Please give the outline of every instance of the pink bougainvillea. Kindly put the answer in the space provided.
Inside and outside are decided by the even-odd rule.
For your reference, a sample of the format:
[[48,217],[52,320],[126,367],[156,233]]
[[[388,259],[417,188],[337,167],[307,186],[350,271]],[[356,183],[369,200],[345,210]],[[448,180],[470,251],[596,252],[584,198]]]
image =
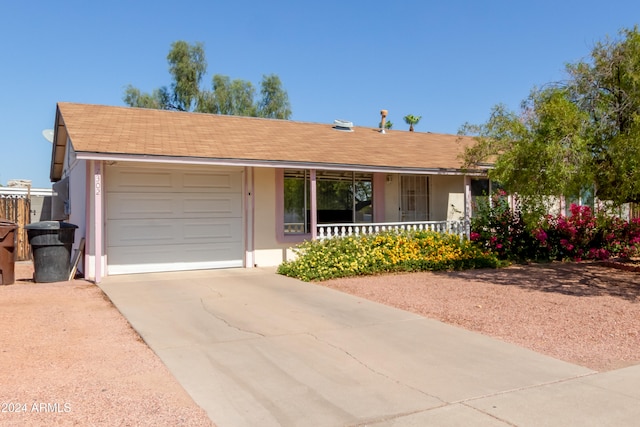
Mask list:
[[569,210],[571,215],[547,215],[533,223],[526,223],[521,212],[508,206],[503,196],[492,198],[495,205],[481,212],[481,216],[472,221],[471,240],[495,252],[502,258],[520,260],[569,260],[580,261],[584,259],[603,260],[612,257],[628,257],[636,255],[640,249],[640,218],[629,221],[601,212],[595,213],[590,207],[572,204]]

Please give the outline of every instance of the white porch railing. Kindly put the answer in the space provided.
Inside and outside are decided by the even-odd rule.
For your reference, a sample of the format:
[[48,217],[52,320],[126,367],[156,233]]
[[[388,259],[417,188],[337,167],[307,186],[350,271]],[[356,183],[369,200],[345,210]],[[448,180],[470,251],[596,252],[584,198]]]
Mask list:
[[443,233],[458,234],[461,238],[469,236],[469,223],[466,221],[417,221],[415,222],[398,222],[376,223],[340,224],[319,224],[317,227],[317,239],[325,239],[335,237],[343,237],[374,234],[390,231],[433,231]]

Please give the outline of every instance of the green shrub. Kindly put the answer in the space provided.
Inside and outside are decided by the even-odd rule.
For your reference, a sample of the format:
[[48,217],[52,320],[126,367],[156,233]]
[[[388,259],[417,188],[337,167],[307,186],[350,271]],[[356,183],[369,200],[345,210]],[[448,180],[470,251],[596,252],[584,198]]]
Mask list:
[[543,215],[524,203],[519,203],[514,207],[510,207],[504,197],[505,193],[497,193],[491,197],[491,204],[484,202],[478,205],[476,216],[472,219],[470,238],[481,247],[495,254],[501,259],[519,262],[534,261],[580,261],[584,259],[606,259],[612,257],[629,257],[637,255],[640,248],[640,219],[626,221],[602,210],[595,213],[587,206],[570,205],[570,215]]
[[536,228],[538,219],[544,217],[538,206],[520,203],[513,209],[509,204],[504,191],[500,190],[489,198],[478,200],[476,208],[476,212],[471,221],[471,240],[478,243],[481,247],[494,253],[502,260],[522,261],[535,260],[540,261],[549,259],[549,251],[545,248],[541,247],[540,243],[532,229]]
[[306,281],[323,280],[341,277],[376,274],[388,272],[411,271],[457,270],[475,268],[496,268],[499,263],[497,256],[482,250],[476,245],[455,235],[423,231],[416,232],[389,232],[373,235],[355,236],[303,242],[294,251],[298,257],[294,260],[285,262],[279,266],[278,273]]

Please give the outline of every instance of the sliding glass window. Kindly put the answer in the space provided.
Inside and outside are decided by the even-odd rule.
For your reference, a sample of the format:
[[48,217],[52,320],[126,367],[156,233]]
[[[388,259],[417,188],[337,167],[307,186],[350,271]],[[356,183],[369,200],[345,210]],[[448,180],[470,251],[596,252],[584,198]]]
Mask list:
[[[319,224],[336,223],[360,223],[373,221],[373,195],[372,174],[337,171],[316,171],[317,218]],[[309,233],[311,212],[309,171],[286,169],[284,173],[284,230],[285,234]]]

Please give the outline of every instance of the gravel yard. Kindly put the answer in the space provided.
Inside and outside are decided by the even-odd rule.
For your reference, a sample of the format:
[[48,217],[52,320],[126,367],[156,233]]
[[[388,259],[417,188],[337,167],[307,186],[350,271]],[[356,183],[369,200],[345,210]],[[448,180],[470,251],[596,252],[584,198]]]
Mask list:
[[122,426],[212,426],[211,422],[204,411],[194,402],[159,359],[144,343],[97,286],[82,280],[48,284],[31,282],[32,268],[30,263],[17,263],[16,268],[16,285],[0,286],[0,365],[3,369],[0,379],[0,422],[2,426],[87,425]]
[[640,273],[620,270],[592,263],[566,264],[555,263],[508,267],[504,269],[433,273],[429,272],[340,279],[319,283],[325,286],[485,334],[563,360],[599,371],[606,371],[640,363]]

